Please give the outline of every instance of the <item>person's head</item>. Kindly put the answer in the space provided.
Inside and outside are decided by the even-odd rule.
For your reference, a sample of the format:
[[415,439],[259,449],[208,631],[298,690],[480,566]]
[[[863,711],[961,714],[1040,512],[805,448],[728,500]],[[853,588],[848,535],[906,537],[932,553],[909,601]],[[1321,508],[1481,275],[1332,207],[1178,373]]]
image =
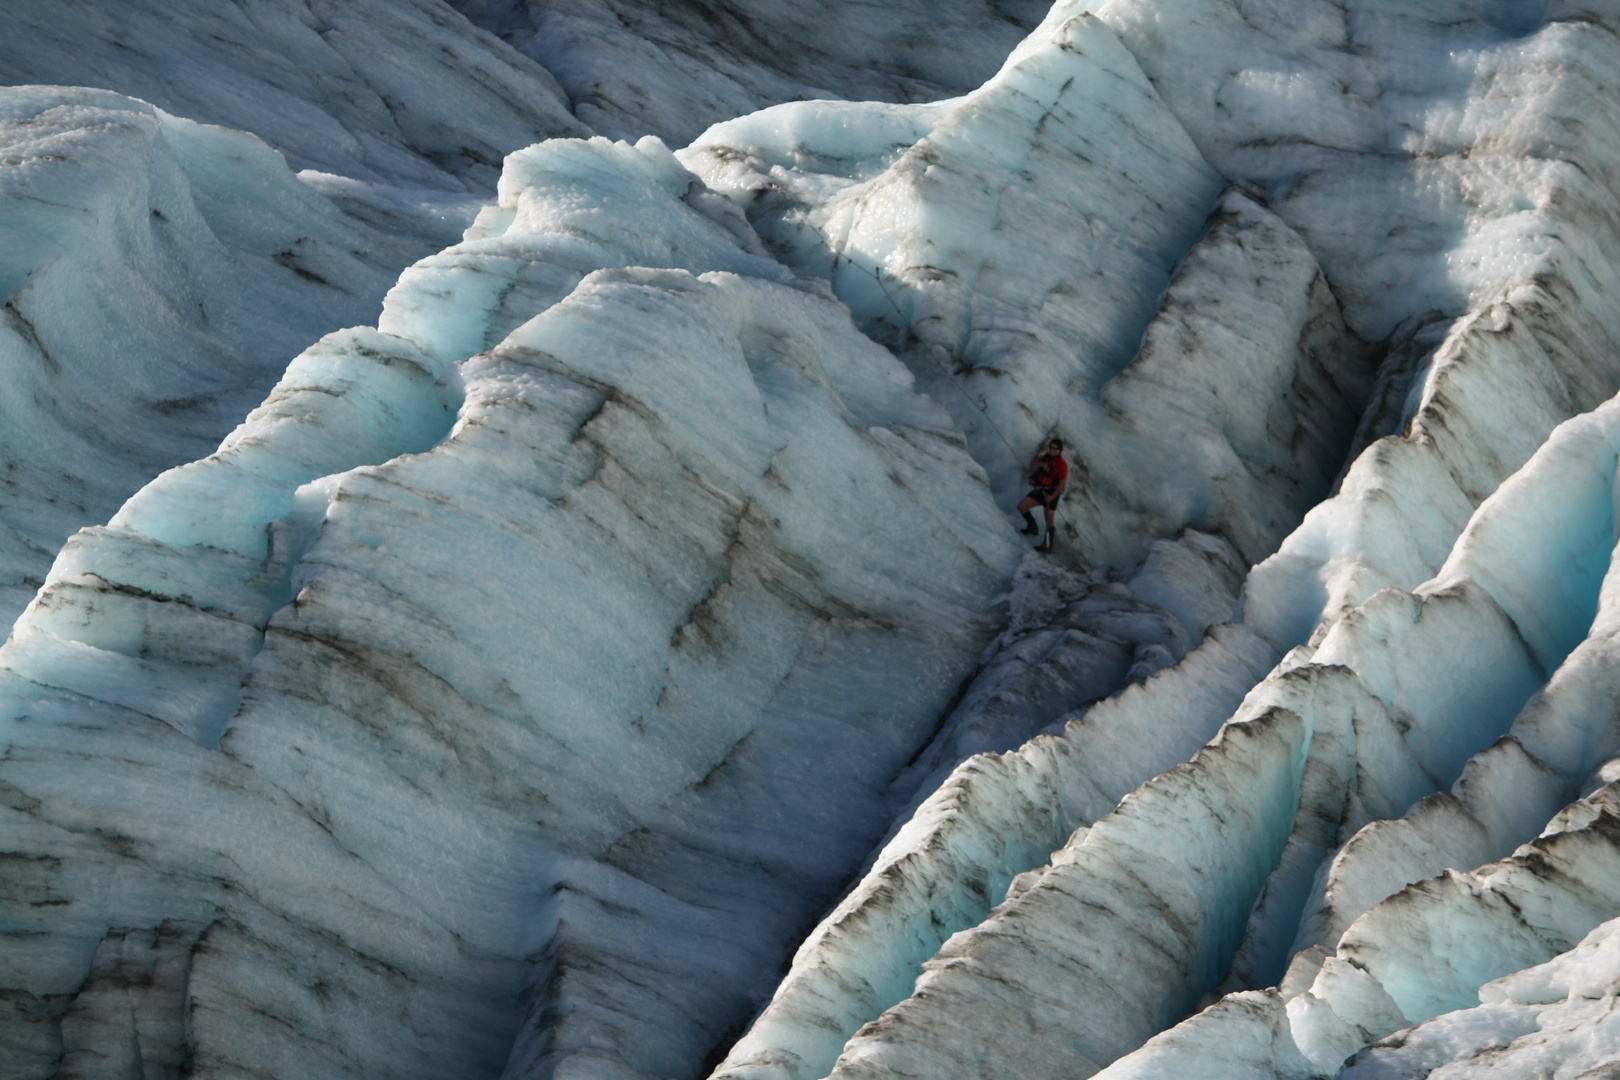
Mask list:
[[1047,449],[1048,454],[1056,456],[1061,454],[1064,448],[1062,440],[1054,437],[1048,442]]

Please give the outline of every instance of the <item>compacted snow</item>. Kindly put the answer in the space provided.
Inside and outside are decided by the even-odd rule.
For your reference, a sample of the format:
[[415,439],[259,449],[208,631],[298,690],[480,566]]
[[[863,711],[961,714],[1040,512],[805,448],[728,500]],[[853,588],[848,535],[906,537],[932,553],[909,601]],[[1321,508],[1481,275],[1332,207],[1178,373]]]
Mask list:
[[[0,17],[0,505],[0,855],[0,1078],[736,1079],[1606,1077],[1620,1060],[1611,1006],[1620,978],[1620,507],[1620,17],[1598,3],[1106,1],[788,5],[270,0],[252,4],[10,6]],[[1016,531],[1028,459],[1051,436],[1067,441],[1070,479],[1050,557]]]

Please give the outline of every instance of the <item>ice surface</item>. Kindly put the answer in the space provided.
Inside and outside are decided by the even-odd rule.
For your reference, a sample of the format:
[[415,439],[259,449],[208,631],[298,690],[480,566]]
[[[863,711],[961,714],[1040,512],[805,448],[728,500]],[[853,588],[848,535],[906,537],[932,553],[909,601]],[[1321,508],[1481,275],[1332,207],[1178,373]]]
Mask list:
[[1480,991],[1481,1005],[1447,1014],[1413,1029],[1398,1042],[1359,1054],[1342,1075],[1356,1079],[1430,1076],[1449,1079],[1476,1074],[1482,1069],[1564,1077],[1600,1075],[1619,1051],[1608,1002],[1615,981],[1614,922],[1606,922],[1590,932],[1575,948],[1547,962],[1486,984]]
[[568,98],[546,70],[467,21],[440,0],[293,3],[279,0],[248,5],[120,0],[114,3],[54,8],[13,4],[0,14],[0,82],[94,86],[133,96],[195,121],[251,131],[283,153],[296,171],[308,169],[375,185],[482,191],[494,184],[503,155],[548,136],[590,134],[570,113]]
[[[713,186],[738,198],[761,233],[798,269],[828,277],[842,300],[905,358],[925,388],[957,417],[1008,506],[1021,497],[1025,461],[1015,449],[1061,433],[1086,464],[1073,480],[1064,526],[1089,561],[1133,562],[1153,540],[1186,526],[1224,531],[1250,562],[1269,554],[1336,472],[1366,391],[1359,343],[1343,326],[1336,303],[1310,254],[1283,222],[1236,192],[1215,205],[1220,186],[1128,54],[1079,4],[1058,4],[991,82],[961,100],[926,107],[838,106],[833,124],[795,103],[716,126],[680,155]],[[1084,245],[1048,245],[1037,239],[1055,231],[1086,236]],[[1167,427],[1187,428],[1186,438],[1169,443],[1155,436]]]
[[[1234,883],[1248,925],[1206,929],[1192,940],[1201,948],[1236,950],[1230,979],[1274,983],[1295,949],[1336,944],[1345,926],[1399,888],[1450,865],[1475,866],[1529,838],[1570,793],[1574,783],[1613,752],[1599,740],[1562,775],[1526,752],[1515,736],[1493,745],[1558,661],[1563,647],[1550,636],[1541,650],[1518,627],[1585,628],[1598,585],[1588,572],[1583,588],[1524,590],[1511,618],[1479,581],[1507,580],[1507,566],[1522,578],[1565,565],[1606,565],[1616,538],[1608,494],[1614,484],[1611,443],[1601,435],[1612,407],[1567,424],[1527,466],[1477,511],[1438,578],[1411,594],[1386,589],[1335,623],[1316,648],[1284,665],[1236,713],[1240,721],[1277,714],[1305,719],[1310,749],[1292,783],[1297,786],[1266,864],[1266,883]],[[920,980],[917,994],[849,1043],[841,1068],[856,1076],[897,1071],[1003,1068],[984,1059],[949,1056],[978,1052],[995,1036],[972,1025],[979,1014],[1005,1021],[1007,1014],[986,1004],[998,998],[950,965],[934,969],[969,985],[940,987],[944,974]],[[1018,919],[1019,936],[1049,934],[1075,917],[1021,913],[1038,893],[1027,889],[1008,901],[1008,911],[959,936],[940,958],[1007,936],[997,919]],[[1119,1053],[1104,1049],[1048,1060],[1042,1053],[1072,1054],[1062,1023],[1033,1020],[1019,1038],[1038,1066],[1097,1069]],[[1018,959],[988,943],[969,967],[993,980],[1052,989],[1066,985],[1056,973],[1028,974]],[[1492,538],[1563,511],[1602,526],[1516,531],[1512,542]],[[1222,971],[1154,983],[1158,995],[1208,990]],[[1378,822],[1356,833],[1367,817],[1389,818],[1454,777],[1456,793],[1428,799],[1405,822]],[[1246,784],[1225,811],[1263,819],[1266,795]],[[1140,972],[1166,947],[1159,941],[1116,962],[1110,970]],[[1081,937],[1092,949],[1121,936],[1092,916]],[[825,946],[798,958],[804,968],[837,963]],[[1083,1010],[1085,1030],[1116,1029],[1120,1021]],[[1401,849],[1387,838],[1402,829],[1435,837]],[[793,1008],[784,998],[792,978],[754,1030]],[[1545,715],[1555,692],[1550,685],[1528,716]],[[1028,952],[1044,956],[1058,946],[1038,936]],[[1090,882],[1107,881],[1110,871],[1088,862]],[[858,911],[848,902],[828,920],[834,925]],[[1596,497],[1571,496],[1570,486],[1595,485]],[[1078,988],[1061,992],[1073,1008],[1084,1009]],[[962,1047],[941,1032],[963,1029]],[[1100,835],[1094,825],[1082,843],[1094,846]],[[1353,833],[1355,837],[1328,867],[1326,862]],[[1311,898],[1319,867],[1327,872]],[[1202,858],[1184,848],[1177,858]]]
[[[1134,625],[1161,632],[1166,622],[1184,643],[1192,629],[1131,597],[1134,590],[1149,585],[1166,610],[1235,593],[1232,553],[1214,538],[1191,534],[1156,547],[1157,559],[1125,587],[1097,582],[1027,559],[1015,579],[1008,627],[987,650],[986,661],[934,742],[896,786],[906,795],[923,773],[921,805],[901,816],[905,824],[892,836],[861,881],[806,939],[772,1000],[721,1066],[718,1076],[803,1078],[829,1072],[841,1046],[862,1024],[908,996],[921,964],[954,933],[979,923],[1022,876],[1045,867],[1052,850],[1097,818],[1140,781],[1191,753],[1274,658],[1253,636],[1221,627],[1172,671],[1157,673],[1011,754],[980,753],[955,770],[937,791],[938,776],[977,743],[1026,728],[1043,711],[1072,707],[1140,670],[1125,650]],[[1166,708],[1180,710],[1180,722],[1147,741],[1138,730],[1145,719]]]
[[[1607,9],[1451,2],[1272,7],[1215,0],[1058,3],[1038,25],[1029,5],[665,5],[366,2],[9,12],[0,68],[112,89],[8,88],[0,210],[7,292],[6,497],[23,615],[0,653],[1,1068],[19,1076],[578,1077],[1237,1076],[1414,1075],[1466,1076],[1492,1062],[1570,1077],[1613,1061],[1599,1000],[1620,977],[1603,926],[1620,907],[1614,663],[1620,363],[1615,19]],[[1070,442],[1071,483],[1055,558],[1029,557],[1010,522],[1028,452],[1050,433]]]
[[502,156],[546,135],[585,133],[547,72],[439,3],[233,6],[133,2],[52,10],[13,6],[0,13],[0,83],[70,83],[98,90],[11,86],[0,103],[4,246],[0,248],[0,289],[9,304],[3,351],[8,387],[2,457],[10,471],[0,519],[0,616],[8,625],[38,586],[51,557],[75,528],[100,522],[156,472],[206,454],[274,382],[290,358],[326,331],[375,320],[378,301],[405,265],[458,239],[497,176]]
[[248,134],[195,124],[137,101],[102,91],[23,87],[0,90],[0,289],[6,297],[0,351],[7,391],[0,403],[0,453],[7,479],[0,501],[0,615],[8,624],[38,587],[52,557],[75,528],[104,521],[123,499],[161,470],[206,453],[275,380],[289,357],[325,331],[369,318],[411,247],[345,217],[294,177],[274,151]]
[[[1138,788],[1118,809],[1072,840],[1038,881],[981,924],[952,938],[925,967],[915,994],[857,1033],[839,1058],[833,1077],[964,1074],[1028,1077],[1070,1070],[1090,1075],[1184,1014],[1229,964],[1236,933],[1286,839],[1308,733],[1299,715],[1274,709],[1247,723],[1232,724],[1189,762]],[[1186,841],[1167,857],[1153,841],[1168,832]],[[990,1050],[1012,1035],[1022,1052],[1011,1056]]]
[[[1541,840],[1534,839],[1546,820],[1615,754],[1609,667],[1596,660],[1610,647],[1609,570],[1615,539],[1615,402],[1561,426],[1535,456],[1476,511],[1434,584],[1417,592],[1430,601],[1512,612],[1501,639],[1520,654],[1521,685],[1534,685],[1537,652],[1558,669],[1515,719],[1507,736],[1473,755],[1448,792],[1426,797],[1399,820],[1375,820],[1361,828],[1321,870],[1294,948],[1316,951],[1316,975],[1307,992],[1288,974],[1291,1034],[1276,1045],[1298,1045],[1319,1069],[1332,1069],[1338,1061],[1398,1028],[1468,1004],[1482,982],[1567,948],[1602,917],[1611,869],[1604,787],[1580,811],[1565,810]],[[1380,699],[1407,702],[1402,739],[1424,776],[1446,775],[1456,757],[1425,736],[1421,700],[1401,688],[1400,669],[1414,658],[1413,642],[1399,621],[1371,632],[1383,645],[1373,654],[1357,643],[1378,616],[1413,603],[1386,591],[1335,624],[1313,654],[1314,664],[1348,664]],[[1443,693],[1447,708],[1493,726],[1484,699],[1463,705],[1464,694],[1486,692],[1497,709],[1524,696],[1501,685],[1515,662],[1479,651],[1486,619],[1466,617],[1472,662],[1484,660],[1493,670],[1489,680],[1476,673],[1467,687],[1429,677],[1424,690]],[[1223,1012],[1183,1031],[1175,1045],[1219,1042],[1237,1021]],[[1356,799],[1358,815],[1385,818],[1390,809],[1368,804],[1371,792],[1364,778]],[[1452,870],[1491,862],[1529,840],[1532,847],[1468,875]],[[1479,582],[1488,582],[1511,608],[1486,600]],[[1355,817],[1328,804],[1342,832]],[[1359,767],[1388,778],[1393,770],[1367,762]],[[1366,733],[1356,724],[1358,756]],[[1453,659],[1447,673],[1466,670]]]
[[[1402,361],[1414,369],[1397,427],[1405,438],[1378,443],[1350,471],[1336,499],[1251,580],[1245,618],[1281,648],[1302,641],[1322,616],[1336,616],[1367,599],[1382,585],[1397,584],[1411,589],[1440,570],[1471,508],[1529,456],[1546,431],[1592,397],[1572,399],[1565,387],[1580,386],[1581,368],[1562,366],[1533,314],[1537,299],[1532,293],[1529,318],[1502,308],[1453,325],[1427,358],[1411,352]],[[1454,776],[1463,790],[1500,783],[1507,791],[1523,790],[1523,782],[1507,773],[1491,781],[1493,759],[1483,756],[1469,777],[1458,776],[1466,753],[1489,744],[1575,639],[1580,640],[1590,616],[1581,612],[1581,589],[1568,597],[1574,608],[1555,606],[1562,597],[1555,594],[1535,612],[1515,609],[1512,619],[1539,618],[1565,636],[1561,643],[1543,636],[1529,649],[1518,643],[1519,631],[1491,596],[1472,583],[1437,584],[1430,604],[1437,615],[1456,604],[1460,610],[1422,636],[1434,638],[1429,662],[1414,660],[1412,641],[1396,647],[1387,634],[1401,625],[1384,621],[1412,601],[1386,602],[1367,631],[1371,653],[1355,645],[1352,630],[1323,638],[1324,661],[1344,662],[1363,671],[1384,706],[1368,708],[1369,727],[1356,733],[1371,758],[1365,772],[1352,777],[1363,790],[1347,795],[1342,781],[1334,803],[1332,778],[1336,774],[1325,762],[1318,795],[1320,810],[1300,822],[1322,821],[1323,827],[1313,835],[1308,826],[1291,840],[1287,854],[1251,923],[1249,956],[1270,955],[1269,966],[1288,957],[1289,912],[1296,912],[1311,884],[1312,870],[1367,815],[1375,777],[1385,789],[1371,810],[1378,817],[1395,815],[1437,778],[1441,785]],[[1519,799],[1503,821],[1500,812],[1486,832],[1496,832],[1498,844],[1556,803],[1556,795]],[[1461,677],[1448,689],[1440,685],[1431,724],[1409,728],[1428,706],[1393,671],[1407,665],[1415,678],[1427,682],[1439,670]],[[1452,668],[1458,649],[1470,654],[1479,646],[1474,634],[1493,623],[1506,650],[1469,656],[1477,667]],[[1520,400],[1519,386],[1548,387],[1540,403],[1534,397],[1520,406],[1520,415],[1501,416],[1493,401]],[[1591,503],[1549,490],[1548,499],[1601,519],[1608,498]],[[1266,594],[1312,605],[1287,622]],[[1584,547],[1579,558],[1604,565],[1614,537]],[[1373,522],[1390,521],[1389,509],[1409,504],[1408,523],[1372,532]],[[1314,596],[1309,582],[1302,582],[1288,562],[1310,566],[1307,572],[1329,587]],[[1449,727],[1453,709],[1472,715],[1476,734]],[[1410,741],[1382,709],[1398,702],[1399,726],[1411,729]],[[1548,567],[1569,557],[1538,544]],[[1479,424],[1499,425],[1506,438],[1484,437]],[[1368,898],[1374,902],[1402,883],[1398,876]],[[1459,704],[1469,693],[1492,707]],[[1488,676],[1468,686],[1464,669]],[[1451,851],[1450,857],[1468,860],[1480,853]],[[1538,376],[1508,376],[1507,371],[1528,369]],[[1519,575],[1516,548],[1512,557],[1500,550]],[[960,1018],[987,998],[954,1012]],[[1527,762],[1532,777],[1546,767]],[[1398,384],[1399,376],[1390,374],[1385,386]],[[1444,514],[1429,510],[1438,499]],[[1538,512],[1525,505],[1526,521]]]
[[[18,787],[39,807],[79,788],[64,760],[93,728],[103,756],[162,759],[202,753],[213,764],[164,798],[176,817],[135,815],[119,835],[154,855],[126,886],[64,890],[83,899],[44,916],[55,949],[26,956],[34,985],[77,985],[108,924],[138,930],[187,921],[189,1037],[210,1068],[316,1075],[343,1059],[496,1070],[522,1020],[517,1001],[528,960],[535,1039],[519,1038],[508,1072],[521,1077],[581,1054],[657,1074],[707,1053],[802,922],[876,839],[882,792],[916,750],[988,638],[985,608],[1011,572],[1018,550],[948,415],[914,390],[903,366],[856,331],[843,308],[737,242],[739,227],[689,206],[693,180],[654,139],[634,146],[558,142],[514,160],[506,187],[468,242],[414,268],[389,297],[380,328],[340,331],[308,350],[215,455],[166,474],[68,547],[1,654]],[[612,973],[635,936],[657,941],[665,978],[635,1018],[572,1012],[575,996],[621,998],[642,982]],[[390,1010],[318,1021],[332,997],[399,1002],[431,1048],[394,1046]],[[87,816],[151,801],[135,776],[88,794]],[[51,826],[23,810],[9,832],[27,851],[56,851]],[[47,1015],[27,1060],[44,1062],[96,1027],[64,1023],[53,1050]],[[266,998],[273,1013],[300,1015],[299,1038],[241,1015],[239,1002]],[[117,858],[88,853],[73,872],[111,883]],[[568,198],[585,174],[616,196],[593,205]],[[731,880],[722,905],[694,882]]]
[[604,135],[631,140],[650,133],[684,145],[711,124],[788,100],[842,98],[896,102],[930,101],[979,87],[1044,14],[1046,5],[1035,0],[932,0],[903,0],[877,5],[839,0],[810,7],[769,1],[741,7],[717,0],[671,5],[635,0],[565,0],[536,5],[507,0],[453,0],[456,9],[545,66],[564,86],[579,118]]

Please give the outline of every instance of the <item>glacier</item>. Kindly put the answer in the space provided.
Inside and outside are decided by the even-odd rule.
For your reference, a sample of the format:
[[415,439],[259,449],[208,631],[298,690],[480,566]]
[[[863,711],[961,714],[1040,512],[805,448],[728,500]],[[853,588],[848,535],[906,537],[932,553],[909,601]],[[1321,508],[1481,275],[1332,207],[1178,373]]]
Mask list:
[[[1620,1058],[1609,1006],[1620,977],[1620,360],[1620,15],[1590,0],[1090,0],[794,5],[622,0],[280,0],[227,4],[118,2],[0,9],[0,415],[0,733],[0,1078],[870,1079],[1604,1077]],[[1071,467],[1053,556],[1030,553],[1013,514],[1034,448],[1058,435]]]

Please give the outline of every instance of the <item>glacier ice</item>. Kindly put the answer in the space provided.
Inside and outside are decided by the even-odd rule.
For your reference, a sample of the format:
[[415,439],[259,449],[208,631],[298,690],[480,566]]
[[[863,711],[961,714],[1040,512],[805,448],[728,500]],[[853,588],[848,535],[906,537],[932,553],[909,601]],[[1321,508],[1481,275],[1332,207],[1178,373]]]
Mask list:
[[[514,1028],[525,959],[552,988],[533,1004],[547,1040],[514,1050],[514,1076],[549,1060],[601,1053],[604,1029],[642,1072],[702,1051],[736,1012],[789,930],[870,844],[882,782],[902,766],[986,637],[985,607],[1017,557],[984,481],[942,410],[912,391],[904,367],[855,331],[842,307],[736,243],[731,230],[686,204],[690,178],[654,139],[636,147],[553,143],[521,163],[472,239],[401,278],[377,330],[342,330],[305,351],[262,405],[209,458],[168,472],[68,547],[0,655],[22,784],[38,792],[63,781],[64,717],[89,709],[111,755],[168,755],[179,740],[214,758],[229,796],[199,843],[219,869],[189,892],[188,1029],[217,1070],[256,1063],[296,1074],[382,1053],[393,1023],[294,1041],[241,1019],[230,1005],[294,952],[305,957],[282,1009],[320,1009],[321,995],[406,1000],[419,987],[440,1062],[505,1052],[488,1028]],[[630,1030],[580,1015],[559,1030],[549,1021],[560,997],[625,994],[635,983],[610,974],[624,925],[588,917],[597,904],[643,912],[648,934],[687,940],[669,973],[678,983]],[[134,884],[44,915],[58,935],[94,950],[105,926],[146,926],[157,884]],[[596,208],[566,198],[582,172],[621,185],[624,213],[644,208],[646,227],[585,239]],[[734,878],[736,908],[759,927],[714,958],[718,914],[680,884],[694,874]],[[354,888],[305,892],[311,869],[335,858],[383,863]],[[513,612],[573,606],[567,634],[516,634]],[[429,849],[456,863],[436,900],[418,892]],[[339,657],[376,658],[315,693],[298,688]],[[176,824],[128,823],[124,842],[166,849]],[[464,282],[472,321],[432,318],[431,304]],[[444,754],[484,761],[485,783],[447,782]],[[277,828],[288,846],[247,856],[270,817],[317,814]],[[559,290],[533,271],[553,244],[573,275]],[[398,806],[385,824],[373,809],[414,790],[436,808]],[[53,849],[55,827],[25,812],[37,851]],[[92,798],[103,808],[146,799],[114,784]],[[683,266],[654,269],[655,226]],[[230,919],[206,916],[233,892],[248,906]],[[624,730],[645,744],[639,768],[624,758]],[[831,692],[865,703],[857,716],[827,706]],[[558,669],[597,673],[592,684],[556,683]],[[750,805],[751,829],[713,831]],[[514,754],[538,769],[514,789]],[[71,949],[53,961],[70,981],[78,958]],[[118,876],[106,852],[84,870]],[[492,755],[490,723],[512,744]],[[427,634],[412,644],[396,637],[410,623]],[[485,348],[503,318],[519,324]]]
[[[1490,1069],[1573,1077],[1612,1069],[1620,782],[1615,676],[1620,398],[1614,12],[1584,2],[1264,4],[1201,0],[792,6],[415,0],[158,7],[131,3],[0,12],[0,67],[16,85],[0,89],[5,611],[17,619],[0,653],[0,1075],[814,1079],[949,1076],[1467,1077]],[[1055,433],[1070,442],[1073,477],[1056,558],[1029,555],[1010,521],[1029,447]]]
[[[925,106],[846,106],[829,121],[794,103],[716,126],[680,155],[716,189],[736,195],[763,236],[803,272],[822,275],[878,339],[891,342],[930,394],[952,410],[1009,506],[1020,494],[1024,459],[1013,449],[1061,433],[1086,463],[1071,481],[1064,528],[1092,557],[1114,563],[1139,559],[1151,541],[1186,526],[1223,531],[1250,563],[1269,553],[1328,487],[1368,390],[1364,345],[1347,330],[1314,258],[1289,227],[1239,192],[1220,195],[1215,177],[1115,36],[1077,4],[1061,3],[1013,54],[993,81],[958,101]],[[1042,246],[1037,239],[1056,230],[1086,236],[1086,244]],[[1171,444],[1156,435],[1169,425],[1186,433]]]
[[684,145],[712,124],[788,100],[929,101],[980,86],[1044,13],[1047,5],[1037,0],[900,0],[882,5],[836,0],[809,7],[790,3],[752,3],[745,6],[710,0],[672,5],[633,0],[554,0],[540,5],[508,0],[453,0],[456,9],[543,65],[563,86],[577,116],[601,134],[627,140],[649,133]]
[[106,91],[15,86],[0,91],[1,283],[7,296],[0,348],[6,386],[0,453],[6,472],[0,519],[0,613],[13,619],[36,590],[59,547],[76,528],[104,522],[124,498],[162,470],[206,454],[276,379],[290,354],[328,330],[368,320],[415,244],[347,217],[296,179],[273,150],[251,135],[196,123]]
[[503,155],[545,136],[590,134],[590,129],[571,114],[566,94],[546,70],[463,19],[442,1],[299,3],[278,0],[250,5],[119,0],[113,3],[52,9],[13,4],[0,14],[0,70],[7,84],[45,83],[102,87],[201,122],[251,131],[286,155],[293,167],[355,182],[349,189],[423,187],[445,191],[479,191],[494,183]]

